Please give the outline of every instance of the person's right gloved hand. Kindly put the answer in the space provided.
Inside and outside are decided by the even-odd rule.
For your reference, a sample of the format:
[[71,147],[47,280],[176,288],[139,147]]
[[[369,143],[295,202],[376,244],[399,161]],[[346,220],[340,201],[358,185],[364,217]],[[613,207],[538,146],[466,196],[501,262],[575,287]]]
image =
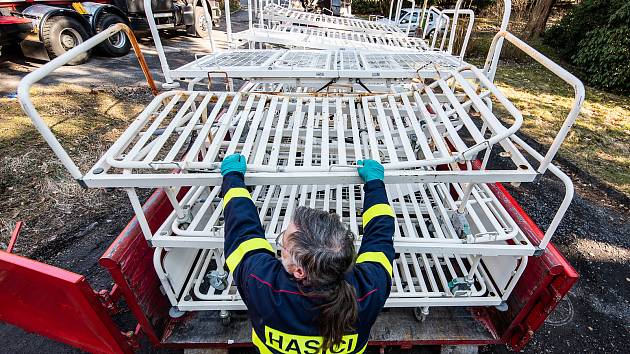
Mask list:
[[366,183],[373,180],[379,180],[384,181],[384,167],[377,161],[369,159],[364,160],[358,160],[357,162],[358,172],[360,176],[364,181]]
[[221,164],[221,171],[222,177],[231,172],[238,172],[244,175],[246,171],[246,160],[244,156],[240,154],[236,153],[231,155],[224,158]]

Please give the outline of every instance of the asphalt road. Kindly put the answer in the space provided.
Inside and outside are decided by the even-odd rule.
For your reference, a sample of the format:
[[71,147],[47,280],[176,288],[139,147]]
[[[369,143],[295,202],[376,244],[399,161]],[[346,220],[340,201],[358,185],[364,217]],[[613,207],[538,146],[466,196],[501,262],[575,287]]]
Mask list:
[[[42,80],[39,84],[71,84],[88,87],[147,86],[146,81],[135,56],[132,51],[127,56],[114,58],[93,55],[87,63],[77,66],[65,66],[58,69],[48,77]],[[164,33],[161,38],[167,57],[169,68],[174,69],[194,60],[196,56],[211,53],[211,47],[208,39],[187,36],[181,32]],[[2,50],[3,55],[0,59],[0,94],[14,94],[22,77],[33,70],[42,66],[44,62],[23,57],[18,46]],[[151,37],[139,39],[141,49],[153,76],[157,83],[164,82],[164,78],[159,60]],[[232,14],[233,32],[241,31],[247,28],[247,12],[240,11]],[[224,22],[213,33],[215,44],[218,49],[227,49],[227,39]]]
[[[581,279],[526,348],[527,353],[547,353],[590,352],[625,353],[630,345],[630,229],[628,209],[619,205],[629,205],[627,198],[607,189],[566,162],[561,161],[561,167],[570,172],[577,185],[577,194],[553,241],[581,275]],[[86,220],[83,228],[58,237],[60,241],[36,253],[34,258],[86,275],[95,289],[110,287],[110,282],[96,261],[132,215],[131,210],[125,206],[116,210],[105,220]],[[146,85],[134,57],[131,53],[121,58],[94,57],[87,63],[80,66],[61,68],[57,74],[41,83],[64,83],[95,87],[127,86]],[[563,194],[559,182],[544,177],[539,184],[510,188],[523,207],[543,229],[548,225]],[[0,353],[76,353],[80,351],[37,335],[29,334],[7,324],[0,324]],[[15,53],[8,53],[0,63],[0,95],[13,95],[21,77],[43,64],[23,58]],[[210,49],[207,40],[174,35],[164,41],[172,68],[193,60],[195,53],[204,53]],[[159,71],[159,63],[150,41],[146,40],[141,43],[147,60],[158,81],[164,80]],[[486,347],[482,352],[506,352],[503,347]],[[146,347],[144,352],[154,352]]]

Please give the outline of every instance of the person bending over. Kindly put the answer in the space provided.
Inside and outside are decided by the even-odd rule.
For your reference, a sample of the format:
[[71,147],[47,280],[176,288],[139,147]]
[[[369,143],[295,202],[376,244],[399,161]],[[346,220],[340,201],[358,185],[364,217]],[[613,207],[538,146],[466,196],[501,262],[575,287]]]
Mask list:
[[281,255],[280,259],[276,258],[273,248],[266,238],[258,213],[244,182],[246,163],[243,155],[235,154],[225,158],[221,166],[224,215],[226,264],[233,277],[239,293],[247,307],[252,326],[252,341],[261,353],[362,353],[366,348],[370,331],[391,290],[392,265],[395,254],[393,245],[394,223],[394,212],[389,204],[383,180],[384,170],[381,164],[373,160],[357,160],[358,173],[364,181],[364,202],[362,218],[363,238],[357,255],[355,248],[355,236],[336,214],[304,207],[296,209],[287,228],[278,235],[276,243]]

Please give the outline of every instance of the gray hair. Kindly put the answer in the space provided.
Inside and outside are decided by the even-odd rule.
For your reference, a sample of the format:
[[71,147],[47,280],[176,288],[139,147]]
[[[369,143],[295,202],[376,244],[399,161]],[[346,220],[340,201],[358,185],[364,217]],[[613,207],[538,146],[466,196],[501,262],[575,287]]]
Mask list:
[[303,268],[306,276],[304,285],[315,287],[325,286],[336,283],[343,279],[345,274],[353,267],[356,253],[354,244],[355,236],[341,221],[337,214],[305,207],[298,207],[291,220],[298,230],[290,235],[291,249],[290,255],[294,264]]
[[290,235],[287,241],[291,243],[290,251],[293,262],[304,270],[305,279],[300,283],[310,288],[305,295],[318,299],[320,312],[318,318],[320,331],[323,338],[320,348],[322,352],[341,343],[343,335],[354,331],[358,317],[358,304],[354,287],[344,279],[345,274],[353,268],[355,260],[354,234],[342,223],[337,215],[324,211],[299,206],[291,219],[298,230]]

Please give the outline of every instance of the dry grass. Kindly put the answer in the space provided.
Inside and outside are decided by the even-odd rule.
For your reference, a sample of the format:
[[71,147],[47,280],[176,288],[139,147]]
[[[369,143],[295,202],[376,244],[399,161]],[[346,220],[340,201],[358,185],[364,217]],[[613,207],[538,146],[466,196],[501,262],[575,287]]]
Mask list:
[[[573,163],[579,168],[630,196],[630,97],[607,93],[587,86],[586,97],[581,113],[572,128],[560,151],[560,155]],[[538,64],[529,64],[502,64],[497,74],[497,84],[502,90],[521,111],[525,119],[522,130],[541,144],[549,146],[573,105],[573,89]]]
[[[586,86],[586,98],[580,115],[560,150],[559,155],[573,163],[579,169],[584,171],[610,186],[630,197],[630,96],[618,95]],[[548,147],[565,119],[572,105],[574,92],[570,86],[510,44],[505,44],[495,82],[522,112],[525,119],[522,131],[540,143]],[[498,28],[498,20],[494,18],[478,18],[467,52],[467,61],[482,67],[492,39]],[[570,71],[574,70],[556,56],[553,50],[537,40],[529,44]],[[518,35],[518,20],[511,19],[512,30]]]
[[[17,100],[3,97],[0,101],[0,147],[2,154],[0,161],[0,242],[7,242],[16,220],[25,220],[26,226],[23,232],[27,236],[20,238],[19,247],[23,253],[27,253],[43,241],[62,233],[68,232],[88,218],[111,212],[125,197],[120,193],[108,193],[102,190],[90,189],[84,190],[72,179],[21,109]],[[145,89],[129,88],[118,88],[111,90],[94,90],[61,85],[33,92],[34,103],[50,127],[82,171],[87,170],[143,108],[150,98]]]

